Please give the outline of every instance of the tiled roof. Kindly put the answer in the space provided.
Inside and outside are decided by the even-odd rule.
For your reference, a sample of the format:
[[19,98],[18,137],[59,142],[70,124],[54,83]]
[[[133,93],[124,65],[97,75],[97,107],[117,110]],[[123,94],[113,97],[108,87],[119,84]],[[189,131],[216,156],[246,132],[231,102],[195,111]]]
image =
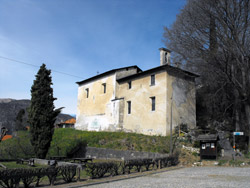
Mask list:
[[75,124],[76,123],[76,119],[74,118],[67,120],[64,122],[62,123],[65,124]]
[[199,135],[197,139],[200,140],[206,141],[211,140],[217,140],[217,135],[215,134],[206,134],[204,135]]
[[12,135],[5,135],[2,139],[2,141],[9,139],[13,138],[12,137]]
[[101,74],[99,74],[95,76],[89,78],[75,83],[79,84],[78,85],[84,84],[91,81],[101,78],[108,75],[113,74],[117,71],[125,69],[133,68],[137,69],[138,72],[142,71],[138,66],[134,65],[135,66],[131,66],[115,69],[113,69],[109,71],[105,72]]
[[145,71],[142,71],[136,74],[124,77],[117,80],[118,82],[122,82],[132,79],[137,78],[141,76],[149,74],[159,72],[157,71],[165,70],[170,72],[174,72],[180,75],[183,75],[194,78],[199,77],[199,75],[192,73],[188,71],[183,70],[179,68],[171,66],[171,65],[166,64],[164,65],[163,65],[156,67],[153,68]]

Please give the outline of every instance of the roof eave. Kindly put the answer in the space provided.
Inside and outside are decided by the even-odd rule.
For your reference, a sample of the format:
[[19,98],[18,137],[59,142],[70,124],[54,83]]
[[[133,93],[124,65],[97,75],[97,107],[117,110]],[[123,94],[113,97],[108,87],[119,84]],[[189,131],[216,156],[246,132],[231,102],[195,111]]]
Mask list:
[[195,77],[199,77],[199,75],[192,73],[188,71],[183,70],[179,68],[171,66],[166,64],[167,65],[163,65],[150,69],[137,74],[128,76],[117,80],[119,82],[123,82],[131,79],[136,78],[143,75],[148,74],[155,72],[158,72],[160,70],[164,70],[168,71],[168,69],[171,70],[171,69],[175,71],[178,71],[185,74],[190,77],[197,78]]
[[112,70],[102,73],[103,74],[99,74],[95,76],[89,78],[78,82],[76,82],[76,84],[81,85],[83,84],[91,81],[105,76],[108,75],[112,74],[120,70],[130,68],[134,68],[138,69],[138,72],[142,71],[138,66],[134,65],[135,66],[121,67],[123,68],[113,69]]

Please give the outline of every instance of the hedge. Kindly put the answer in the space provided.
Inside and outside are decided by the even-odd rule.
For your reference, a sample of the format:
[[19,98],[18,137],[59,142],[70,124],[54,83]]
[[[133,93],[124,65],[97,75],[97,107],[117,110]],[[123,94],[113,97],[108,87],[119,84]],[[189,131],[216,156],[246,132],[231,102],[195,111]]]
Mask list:
[[107,176],[112,176],[126,173],[130,174],[132,169],[134,169],[138,172],[141,172],[143,167],[144,168],[148,171],[151,165],[152,169],[156,168],[154,167],[160,168],[165,167],[174,166],[178,164],[178,156],[168,156],[170,157],[158,158],[150,158],[138,159],[126,160],[122,162],[118,163],[119,162],[112,162],[92,163],[87,163],[86,167],[86,171],[89,176],[94,179],[95,178],[100,178],[106,175]]
[[24,169],[8,169],[0,170],[0,186],[4,187],[5,188],[13,188],[21,182],[23,183],[25,188],[29,188],[32,183],[36,183],[36,186],[38,186],[41,178],[45,176],[47,176],[51,186],[52,184],[53,186],[57,176],[62,175],[64,181],[68,183],[69,182],[71,182],[76,174],[76,168],[78,168],[74,165],[69,165],[65,166],[51,167],[44,168]]

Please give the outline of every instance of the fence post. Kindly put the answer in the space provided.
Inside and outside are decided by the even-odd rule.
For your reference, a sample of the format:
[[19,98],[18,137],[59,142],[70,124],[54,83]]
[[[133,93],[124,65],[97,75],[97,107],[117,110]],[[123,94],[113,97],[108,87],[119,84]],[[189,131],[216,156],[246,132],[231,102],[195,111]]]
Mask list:
[[77,167],[77,173],[78,173],[77,177],[77,181],[80,181],[80,178],[81,168]]
[[158,169],[161,169],[161,160],[159,158],[158,163]]

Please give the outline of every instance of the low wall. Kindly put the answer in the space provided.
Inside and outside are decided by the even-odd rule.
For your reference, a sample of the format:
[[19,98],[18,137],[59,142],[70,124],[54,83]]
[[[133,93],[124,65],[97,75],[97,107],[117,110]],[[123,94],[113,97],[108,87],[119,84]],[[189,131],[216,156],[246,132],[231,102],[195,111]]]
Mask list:
[[107,159],[121,159],[123,160],[141,158],[152,158],[167,157],[170,155],[166,154],[155,153],[145,152],[130,151],[109,149],[104,148],[86,147],[87,148],[82,148],[77,151],[74,155],[74,157],[92,158]]

